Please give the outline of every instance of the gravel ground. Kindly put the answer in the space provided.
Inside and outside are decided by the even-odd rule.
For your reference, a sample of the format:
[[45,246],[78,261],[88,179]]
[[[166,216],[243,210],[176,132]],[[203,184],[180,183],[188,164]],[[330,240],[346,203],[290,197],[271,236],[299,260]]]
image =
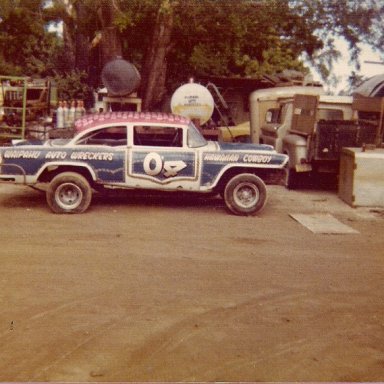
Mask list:
[[[351,208],[339,199],[334,191],[304,190],[290,191],[279,185],[269,185],[269,203],[257,217],[237,217],[227,213],[219,198],[204,199],[197,196],[121,194],[105,197],[96,195],[89,211],[81,215],[55,215],[48,210],[44,195],[29,188],[2,184],[0,188],[1,247],[0,252],[0,381],[345,381],[384,381],[384,253],[383,248],[384,212],[382,208]],[[315,234],[290,217],[292,213],[329,213],[359,233],[345,235]]]

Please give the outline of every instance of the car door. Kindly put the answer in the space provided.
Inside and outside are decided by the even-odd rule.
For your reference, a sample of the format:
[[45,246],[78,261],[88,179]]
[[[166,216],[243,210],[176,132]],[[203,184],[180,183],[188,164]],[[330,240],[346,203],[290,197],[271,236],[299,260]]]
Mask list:
[[132,144],[128,152],[127,170],[128,174],[127,181],[127,185],[133,185],[138,188],[165,189],[185,189],[192,190],[197,187],[198,164],[196,151],[186,145],[187,132],[184,126],[158,124],[137,124],[132,126]]
[[125,162],[127,150],[127,126],[124,124],[107,124],[86,132],[78,137],[71,147],[70,160],[80,162],[86,162],[95,172],[98,182],[104,184],[125,184]]

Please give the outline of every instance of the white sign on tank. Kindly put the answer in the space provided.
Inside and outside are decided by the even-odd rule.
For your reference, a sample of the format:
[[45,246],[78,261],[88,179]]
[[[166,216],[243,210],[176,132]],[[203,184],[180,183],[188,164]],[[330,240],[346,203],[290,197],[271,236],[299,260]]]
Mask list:
[[172,113],[186,117],[192,120],[199,120],[201,125],[207,122],[212,116],[214,109],[214,100],[207,88],[199,84],[193,83],[188,83],[179,87],[172,96],[171,101],[171,107]]

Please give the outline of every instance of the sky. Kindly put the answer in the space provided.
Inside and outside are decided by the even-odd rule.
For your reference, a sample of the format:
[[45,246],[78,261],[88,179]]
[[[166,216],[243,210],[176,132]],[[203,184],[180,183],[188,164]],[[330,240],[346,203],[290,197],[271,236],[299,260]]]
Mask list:
[[[340,38],[335,44],[342,54],[338,62],[334,64],[333,69],[334,73],[340,80],[339,84],[335,87],[326,90],[333,94],[338,94],[339,92],[348,88],[348,78],[352,71],[355,71],[359,74],[367,78],[380,74],[384,74],[384,65],[368,63],[366,62],[383,62],[383,58],[381,58],[379,53],[372,50],[369,45],[361,44],[360,46],[362,50],[360,58],[361,70],[357,71],[354,66],[349,64],[349,56],[347,43]],[[311,70],[315,80],[321,81],[320,76],[313,70]]]

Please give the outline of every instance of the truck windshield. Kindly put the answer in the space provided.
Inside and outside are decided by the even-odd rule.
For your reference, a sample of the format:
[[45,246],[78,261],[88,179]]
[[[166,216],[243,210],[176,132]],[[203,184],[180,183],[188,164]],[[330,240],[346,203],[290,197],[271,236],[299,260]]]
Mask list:
[[191,121],[188,127],[188,146],[191,148],[196,148],[201,147],[207,145],[207,141],[205,139],[200,133],[196,127]]

